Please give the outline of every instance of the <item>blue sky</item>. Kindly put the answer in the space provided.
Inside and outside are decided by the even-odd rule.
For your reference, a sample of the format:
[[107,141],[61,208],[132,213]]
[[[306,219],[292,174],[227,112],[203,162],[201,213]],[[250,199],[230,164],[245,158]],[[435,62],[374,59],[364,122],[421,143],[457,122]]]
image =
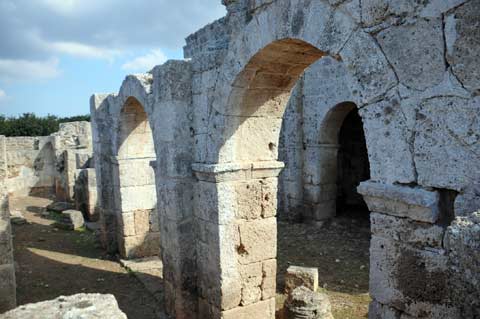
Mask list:
[[219,0],[10,0],[0,0],[0,84],[0,113],[9,116],[30,112],[40,115],[52,114],[62,116],[85,114],[89,113],[89,98],[92,93],[116,92],[127,74],[144,72],[168,59],[182,59],[183,55],[184,38],[202,26],[224,15],[226,11]]

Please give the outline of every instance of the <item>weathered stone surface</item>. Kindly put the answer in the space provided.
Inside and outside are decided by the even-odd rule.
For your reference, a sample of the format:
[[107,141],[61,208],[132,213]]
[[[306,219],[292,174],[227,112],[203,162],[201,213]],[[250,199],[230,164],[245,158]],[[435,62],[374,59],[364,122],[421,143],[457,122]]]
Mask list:
[[286,319],[333,319],[333,316],[331,312],[331,305],[328,296],[322,293],[314,292],[303,286],[296,288],[290,293],[286,302]]
[[80,294],[66,297],[62,296],[54,300],[31,304],[21,306],[0,316],[3,319],[23,319],[66,318],[83,318],[87,319],[100,318],[125,319],[128,317],[119,309],[116,299],[113,295],[89,294]]
[[81,211],[73,210],[67,210],[62,212],[60,224],[64,226],[73,230],[76,230],[84,226],[85,223],[83,215]]
[[441,249],[443,244],[443,239],[445,232],[444,227],[423,223],[417,223],[410,219],[391,216],[380,213],[376,213],[372,212],[370,215],[371,223],[371,231],[374,235],[413,245],[424,245]]
[[480,233],[480,212],[474,212],[467,216],[463,217],[458,217],[447,230],[445,238],[445,246],[449,254],[449,266],[451,267],[453,275],[451,279],[452,291],[453,298],[456,303],[461,309],[462,318],[474,318],[480,315],[480,292],[478,288],[480,281],[480,244],[478,240]]
[[295,266],[291,266],[287,269],[287,273],[285,275],[285,292],[289,293],[296,289],[294,288],[301,287],[305,287],[315,292],[318,288],[318,268],[312,268]]
[[424,186],[450,189],[460,191],[468,187],[472,182],[480,179],[480,172],[476,163],[480,149],[480,137],[478,133],[480,129],[480,121],[476,118],[480,108],[480,96],[470,100],[457,97],[438,97],[427,100],[419,106],[416,118],[414,149],[415,149],[415,161],[418,173],[419,184]]
[[439,202],[440,198],[438,192],[425,190],[425,189],[396,185],[390,185],[372,182],[362,182],[358,188],[359,193],[363,195],[366,202],[369,207],[370,211],[401,217],[407,217],[413,220],[430,223],[434,223],[438,220],[440,212]]
[[402,84],[417,90],[424,90],[441,82],[445,71],[444,46],[442,26],[442,19],[433,19],[427,20],[419,19],[415,23],[405,24],[398,26],[392,26],[379,33],[377,36],[379,43],[386,55],[387,60],[391,63],[399,79]]
[[476,0],[472,0],[467,2],[463,5],[455,9],[447,15],[446,20],[445,32],[447,53],[447,59],[451,66],[454,73],[466,88],[471,92],[478,92],[480,89],[480,67],[478,61],[480,57],[480,43],[478,40],[480,37],[480,29],[478,23],[480,19],[480,2]]
[[364,123],[366,141],[369,155],[371,179],[391,183],[407,183],[416,182],[415,170],[411,148],[411,138],[412,134],[408,129],[407,125],[408,119],[400,107],[400,98],[396,93],[392,93],[385,99],[373,104],[366,106],[359,111]]
[[[171,316],[194,318],[196,308],[204,318],[273,318],[274,312],[277,195],[283,210],[300,210],[295,216],[332,217],[336,211],[338,168],[338,133],[348,113],[358,108],[366,138],[371,182],[359,187],[372,211],[372,316],[409,319],[414,317],[451,318],[474,316],[476,303],[452,303],[477,294],[461,275],[451,276],[456,267],[468,274],[476,274],[476,263],[457,256],[455,251],[473,251],[479,238],[471,235],[476,226],[468,222],[468,227],[451,226],[451,236],[452,248],[444,250],[442,238],[454,215],[469,216],[479,203],[475,185],[478,179],[478,117],[477,0],[385,1],[380,0],[278,1],[226,0],[228,15],[188,37],[185,52],[190,61],[170,61],[145,74],[128,76],[117,94],[99,95],[92,98],[92,121],[99,208],[106,241],[124,252],[139,247],[148,236],[161,241],[168,311]],[[158,228],[150,216],[148,233],[145,213],[133,214],[138,210],[152,210],[158,207]],[[137,169],[133,162],[148,158],[154,165]],[[287,164],[278,184],[277,177],[283,166],[276,162],[278,156]],[[133,112],[143,120],[135,127]],[[447,204],[444,195],[452,195]]]

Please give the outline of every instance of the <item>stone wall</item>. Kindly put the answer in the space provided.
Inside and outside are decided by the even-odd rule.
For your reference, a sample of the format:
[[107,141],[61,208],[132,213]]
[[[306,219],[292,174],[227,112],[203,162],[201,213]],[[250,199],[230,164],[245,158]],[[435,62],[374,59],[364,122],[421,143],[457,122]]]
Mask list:
[[11,229],[8,205],[8,194],[6,186],[7,169],[6,138],[5,136],[0,136],[0,314],[15,307],[16,305],[16,293],[15,270],[13,256],[13,251]]
[[7,187],[9,192],[21,196],[25,196],[31,194],[44,194],[53,193],[54,189],[56,172],[55,163],[56,165],[55,152],[52,143],[51,137],[8,137],[6,140],[8,171]]
[[79,170],[92,166],[92,151],[91,130],[89,122],[72,122],[60,124],[60,131],[46,137],[6,137],[8,176],[7,183],[8,193],[19,196],[34,195],[49,196],[55,195],[61,201],[72,201],[74,197],[74,189]]
[[[190,61],[170,61],[147,74],[127,77],[118,94],[93,96],[92,101],[94,141],[99,199],[107,242],[116,243],[119,234],[124,237],[122,207],[121,186],[114,181],[120,113],[128,98],[133,97],[142,105],[150,124],[156,153],[155,170],[156,195],[168,312],[178,318],[273,318],[275,309],[276,236],[277,187],[282,211],[295,211],[299,206],[307,217],[317,221],[334,215],[337,191],[338,132],[347,114],[357,107],[363,123],[371,178],[359,188],[371,211],[372,228],[370,288],[372,299],[370,318],[475,318],[478,314],[479,288],[475,283],[479,276],[478,257],[474,252],[478,247],[476,212],[480,204],[478,156],[480,129],[477,117],[480,106],[478,22],[480,11],[480,0],[409,2],[388,1],[224,0],[228,14],[187,38],[185,56]],[[286,166],[278,183],[283,164],[277,161],[280,155]]]

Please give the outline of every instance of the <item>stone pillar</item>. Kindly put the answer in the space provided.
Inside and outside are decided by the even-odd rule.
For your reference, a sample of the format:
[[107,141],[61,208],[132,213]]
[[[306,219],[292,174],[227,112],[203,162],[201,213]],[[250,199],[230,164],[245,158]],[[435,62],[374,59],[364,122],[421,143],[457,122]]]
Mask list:
[[171,178],[164,176],[156,168],[157,184],[158,210],[160,230],[160,248],[163,265],[163,278],[165,289],[165,304],[166,312],[172,317],[179,319],[195,319],[198,313],[197,302],[197,277],[195,227],[193,217],[193,195],[192,178]]
[[312,221],[321,221],[335,216],[336,212],[337,178],[337,157],[339,145],[335,144],[318,144],[314,145],[307,145],[304,151],[304,169],[303,173],[304,185],[304,201],[306,218]]
[[115,202],[117,214],[118,234],[118,238],[120,254],[125,258],[136,258],[150,256],[159,255],[159,243],[160,239],[156,206],[157,204],[154,174],[149,162],[155,158],[150,157],[142,158],[125,159],[114,157],[112,159],[114,176]]
[[448,261],[443,242],[447,225],[444,220],[448,215],[448,204],[439,191],[401,185],[391,185],[368,181],[360,184],[358,191],[364,198],[371,212],[371,229],[372,235],[370,249],[370,294],[373,300],[370,307],[369,318],[420,318],[461,318],[458,307],[452,301],[454,291],[450,289]]
[[215,164],[193,164],[193,169],[198,179],[195,189],[195,215],[198,233],[197,246],[198,266],[199,318],[245,318],[272,319],[275,315],[275,286],[277,238],[276,221],[277,195],[277,177],[283,166],[282,162],[268,162]]

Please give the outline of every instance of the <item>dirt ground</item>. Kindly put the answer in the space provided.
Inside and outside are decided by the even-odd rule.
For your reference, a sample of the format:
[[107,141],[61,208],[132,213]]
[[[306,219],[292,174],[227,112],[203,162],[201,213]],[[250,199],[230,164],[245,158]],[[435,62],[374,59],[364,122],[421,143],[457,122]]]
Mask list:
[[148,293],[140,282],[109,256],[106,256],[96,244],[94,234],[89,231],[70,231],[60,230],[53,227],[53,220],[46,219],[41,217],[41,212],[51,201],[47,199],[32,197],[10,199],[10,210],[20,210],[29,223],[22,225],[13,225],[15,263],[16,261],[17,297],[19,305],[53,299],[61,295],[71,295],[79,293],[98,293],[113,294],[116,298],[121,309],[132,319],[148,319],[161,317],[161,312],[153,296]]
[[[13,225],[17,283],[17,296],[19,305],[53,299],[61,295],[70,295],[78,293],[109,293],[115,296],[121,309],[132,319],[163,318],[161,306],[136,278],[122,267],[113,257],[105,254],[96,242],[94,234],[89,231],[68,231],[57,229],[53,226],[54,221],[41,216],[41,212],[51,201],[47,199],[34,197],[11,198],[11,210],[20,210],[29,223],[22,225]],[[285,298],[283,294],[283,277],[288,265],[319,267],[320,290],[330,295],[334,315],[336,319],[349,319],[366,318],[370,299],[368,294],[369,228],[368,219],[338,218],[322,227],[311,225],[278,222],[278,238],[277,307],[281,307]]]
[[285,299],[283,293],[284,275],[289,265],[312,267],[317,267],[319,272],[319,281],[320,291],[326,293],[330,298],[333,314],[336,319],[348,319],[367,318],[370,299],[368,291],[369,282],[369,255],[370,233],[368,218],[353,218],[349,216],[339,217],[321,227],[315,225],[295,224],[278,222],[278,258],[277,281],[277,308],[281,308]]

